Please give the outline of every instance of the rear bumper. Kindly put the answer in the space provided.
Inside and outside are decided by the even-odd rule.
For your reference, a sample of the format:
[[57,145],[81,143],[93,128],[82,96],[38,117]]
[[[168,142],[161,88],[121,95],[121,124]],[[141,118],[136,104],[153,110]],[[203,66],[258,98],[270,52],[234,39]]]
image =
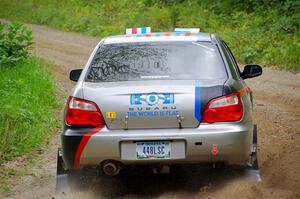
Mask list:
[[[79,168],[85,166],[94,166],[98,165],[105,160],[114,160],[122,162],[124,164],[181,164],[217,162],[222,161],[231,164],[245,165],[248,161],[251,153],[253,134],[253,124],[246,124],[239,122],[236,123],[201,124],[198,128],[184,129],[155,129],[133,130],[111,130],[105,127],[95,131],[87,138],[83,138],[87,133],[92,131],[92,129],[74,129],[66,128],[62,134],[62,141],[63,159],[68,169]],[[129,153],[135,153],[134,148],[136,141],[148,141],[170,140],[175,144],[172,146],[176,147],[176,143],[181,143],[182,148],[180,154],[168,160],[136,160],[134,155]],[[217,154],[212,154],[212,146],[217,145]]]

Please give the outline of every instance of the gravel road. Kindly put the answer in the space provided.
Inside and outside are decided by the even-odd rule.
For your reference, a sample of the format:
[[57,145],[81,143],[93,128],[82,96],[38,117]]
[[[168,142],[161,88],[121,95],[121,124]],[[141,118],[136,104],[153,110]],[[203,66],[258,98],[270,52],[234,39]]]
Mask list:
[[[59,143],[59,132],[55,133],[46,152],[41,155],[37,156],[38,161],[33,166],[31,170],[34,174],[13,178],[13,192],[5,195],[0,194],[0,198],[130,198],[238,198],[300,198],[300,75],[265,67],[262,77],[246,80],[254,94],[255,114],[255,120],[258,125],[258,155],[262,182],[253,182],[239,179],[236,174],[224,171],[214,171],[209,168],[190,168],[182,170],[181,174],[151,175],[141,175],[133,173],[117,178],[98,177],[90,179],[90,185],[85,192],[67,193],[55,196],[56,150]],[[54,64],[53,72],[59,87],[59,96],[65,100],[73,84],[68,78],[68,74],[71,69],[78,68],[84,65],[88,57],[100,38],[83,36],[78,34],[62,32],[36,25],[29,25],[33,30],[35,41],[35,53],[40,57]],[[59,116],[63,115],[60,110]]]

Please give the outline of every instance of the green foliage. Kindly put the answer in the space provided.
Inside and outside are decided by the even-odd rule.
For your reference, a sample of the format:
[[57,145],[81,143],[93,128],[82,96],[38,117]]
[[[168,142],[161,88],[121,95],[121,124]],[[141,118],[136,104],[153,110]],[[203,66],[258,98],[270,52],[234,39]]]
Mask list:
[[2,162],[24,154],[35,148],[42,148],[42,146],[51,134],[57,123],[56,118],[53,112],[53,108],[59,106],[55,94],[55,85],[50,75],[49,66],[36,58],[28,57],[29,53],[29,49],[32,44],[32,31],[18,23],[13,23],[6,25],[0,23],[0,105],[0,187],[0,192],[11,192],[11,188],[7,181],[8,177],[18,174],[12,169],[1,168]]
[[28,57],[29,51],[28,51],[33,42],[32,35],[32,31],[21,24],[19,23],[13,23],[6,25],[5,25],[0,22],[0,67],[3,66],[10,66],[14,65],[18,62]]
[[0,17],[33,23],[42,24],[68,31],[74,31],[96,36],[104,36],[116,34],[123,34],[126,27],[130,27],[151,26],[153,31],[172,31],[174,27],[200,27],[202,31],[207,32],[216,33],[223,37],[233,51],[240,63],[258,63],[268,65],[274,65],[292,70],[299,71],[300,67],[299,55],[300,49],[299,45],[300,41],[300,1],[290,0],[175,0],[80,0],[26,0],[21,3],[17,0],[2,0],[0,3]]
[[35,58],[29,58],[19,62],[13,67],[2,67],[0,75],[0,129],[0,165],[2,160],[8,160],[12,158],[23,154],[29,151],[33,148],[40,148],[51,134],[57,123],[53,112],[53,108],[58,106],[55,93],[55,85],[50,75],[49,66],[46,64]]

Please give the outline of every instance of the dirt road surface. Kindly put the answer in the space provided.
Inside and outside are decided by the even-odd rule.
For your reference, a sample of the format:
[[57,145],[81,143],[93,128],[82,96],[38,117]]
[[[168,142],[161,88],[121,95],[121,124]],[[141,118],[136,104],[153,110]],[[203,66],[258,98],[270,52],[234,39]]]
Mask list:
[[[89,186],[85,192],[68,193],[55,195],[56,155],[56,149],[59,144],[59,132],[55,133],[49,147],[44,154],[37,156],[38,161],[34,165],[31,170],[34,175],[27,175],[15,178],[13,182],[13,192],[9,194],[0,194],[0,198],[103,198],[231,198],[300,198],[300,74],[293,74],[289,72],[265,68],[263,76],[249,80],[246,80],[253,91],[255,102],[255,119],[258,126],[258,143],[260,171],[262,182],[252,182],[239,179],[234,174],[224,171],[220,172],[209,169],[200,169],[194,168],[184,169],[181,173],[161,175],[138,175],[133,172],[120,178],[95,177],[89,180]],[[88,57],[100,38],[89,37],[71,33],[66,33],[35,25],[28,25],[33,29],[35,41],[35,53],[42,58],[54,64],[54,74],[59,86],[59,93],[65,100],[73,84],[68,78],[68,74],[71,69],[79,68],[84,65]]]

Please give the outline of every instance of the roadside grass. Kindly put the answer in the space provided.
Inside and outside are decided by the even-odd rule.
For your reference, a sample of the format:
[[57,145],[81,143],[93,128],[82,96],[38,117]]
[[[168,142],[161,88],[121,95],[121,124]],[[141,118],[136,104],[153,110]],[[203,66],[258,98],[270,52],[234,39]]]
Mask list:
[[200,1],[184,0],[121,0],[117,1],[103,0],[98,1],[76,0],[62,0],[58,1],[54,0],[26,0],[21,3],[17,0],[2,0],[0,3],[0,18],[38,24],[45,25],[66,31],[73,31],[95,36],[104,36],[116,34],[124,34],[125,28],[132,27],[151,26],[153,31],[173,31],[173,27],[200,27],[202,32],[207,32],[216,33],[223,37],[231,48],[237,59],[241,63],[257,63],[265,65],[270,65],[297,72],[300,72],[300,33],[299,29],[300,19],[300,2],[289,0],[285,1],[273,0],[269,2],[266,0],[261,1],[257,0],[233,1],[234,0],[214,1],[204,0]]
[[54,128],[57,127],[58,123],[53,109],[59,107],[59,103],[57,100],[55,91],[56,87],[51,75],[51,66],[35,57],[29,57],[25,61],[17,63],[15,66],[7,67],[0,67],[1,71],[0,76],[0,138],[0,166],[3,161],[11,160],[15,157],[20,156],[30,151],[35,148],[41,148],[52,133]]
[[[10,180],[15,176],[32,175],[29,168],[35,160],[38,154],[47,149],[47,145],[50,137],[59,125],[54,109],[62,108],[57,98],[56,87],[51,71],[51,65],[35,57],[30,57],[12,66],[0,66],[0,125],[0,192],[9,193],[12,189]],[[17,164],[12,166],[9,164]]]
[[28,168],[38,157],[37,155],[41,153],[47,149],[50,136],[53,135],[54,130],[58,127],[57,115],[55,113],[55,108],[61,108],[57,98],[57,89],[52,74],[51,65],[50,65],[34,56],[30,56],[31,45],[33,44],[32,31],[28,28],[19,23],[8,23],[4,24],[0,22],[0,118],[0,197],[2,192],[6,193],[11,192],[14,176],[22,176],[26,174],[32,175]]

